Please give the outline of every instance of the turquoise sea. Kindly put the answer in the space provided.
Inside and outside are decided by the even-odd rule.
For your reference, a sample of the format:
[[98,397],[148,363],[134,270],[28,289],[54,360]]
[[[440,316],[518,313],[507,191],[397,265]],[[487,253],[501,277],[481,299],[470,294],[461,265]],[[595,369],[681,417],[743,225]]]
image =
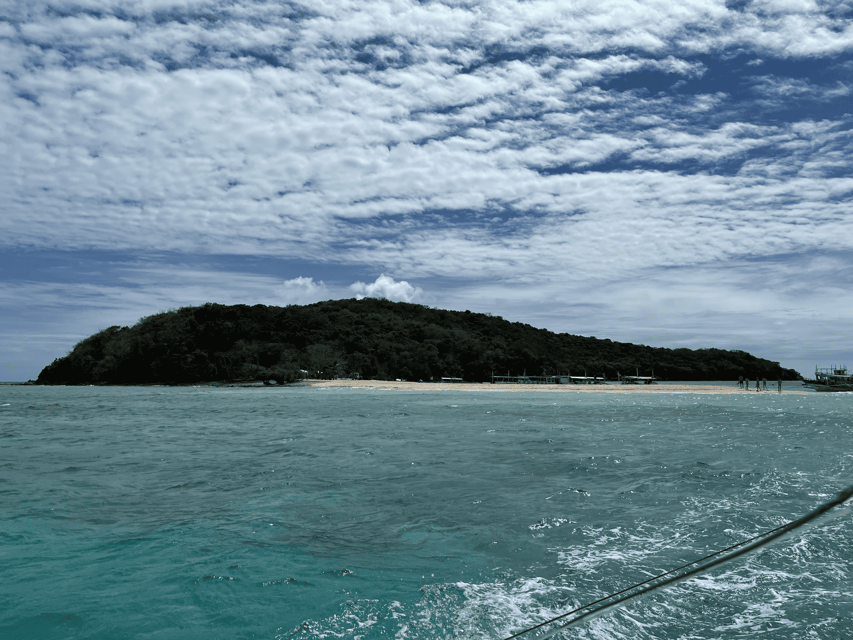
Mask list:
[[[76,638],[463,639],[497,639],[796,518],[853,484],[853,394],[740,393],[736,395],[424,391],[276,388],[0,387],[0,638]],[[705,574],[647,596],[559,636],[563,638],[853,638],[853,515],[840,506],[840,515]]]

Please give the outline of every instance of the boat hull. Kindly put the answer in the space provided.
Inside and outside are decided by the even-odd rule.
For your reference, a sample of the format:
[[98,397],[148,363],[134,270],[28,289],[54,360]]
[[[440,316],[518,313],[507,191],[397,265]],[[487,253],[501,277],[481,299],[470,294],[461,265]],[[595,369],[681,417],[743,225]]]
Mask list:
[[815,378],[811,380],[804,380],[803,385],[821,392],[849,392],[853,391],[853,374],[849,373],[846,366],[839,367],[834,366],[829,368],[816,368],[815,374]]
[[840,384],[828,385],[816,383],[806,383],[803,385],[820,392],[849,392],[853,391],[853,384]]

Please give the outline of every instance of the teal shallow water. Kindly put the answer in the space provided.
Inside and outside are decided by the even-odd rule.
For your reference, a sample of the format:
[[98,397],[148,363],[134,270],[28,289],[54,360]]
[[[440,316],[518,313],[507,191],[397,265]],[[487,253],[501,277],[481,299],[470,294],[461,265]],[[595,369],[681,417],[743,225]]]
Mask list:
[[[679,395],[428,392],[283,389],[1,387],[0,404],[0,636],[12,638],[483,638],[496,639],[800,516],[853,483],[853,394],[794,394]],[[715,571],[647,597],[563,635],[567,638],[836,638],[853,635],[853,517],[843,515]]]

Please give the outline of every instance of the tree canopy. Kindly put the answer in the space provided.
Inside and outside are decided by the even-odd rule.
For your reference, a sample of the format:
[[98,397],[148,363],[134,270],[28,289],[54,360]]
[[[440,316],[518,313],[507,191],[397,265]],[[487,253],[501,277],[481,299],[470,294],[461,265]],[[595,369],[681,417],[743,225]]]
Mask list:
[[667,349],[548,331],[486,314],[443,310],[381,299],[367,298],[327,301],[304,306],[222,305],[213,303],[167,311],[143,318],[131,327],[111,326],[79,342],[70,352],[43,369],[36,381],[41,384],[171,384],[247,380],[293,381],[302,375],[321,378],[350,377],[431,381],[450,376],[483,383],[494,375],[593,374],[615,379],[618,373],[648,375],[674,380],[731,380],[739,377],[799,379],[797,372],[741,351],[713,349]]

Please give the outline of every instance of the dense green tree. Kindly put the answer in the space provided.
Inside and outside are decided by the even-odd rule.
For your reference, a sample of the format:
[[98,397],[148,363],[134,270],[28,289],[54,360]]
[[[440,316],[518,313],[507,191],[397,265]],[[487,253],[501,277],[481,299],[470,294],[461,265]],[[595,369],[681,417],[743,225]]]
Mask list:
[[356,375],[362,378],[428,380],[447,376],[487,382],[492,374],[533,375],[566,373],[604,375],[613,380],[619,373],[648,375],[681,380],[730,380],[740,376],[797,379],[796,372],[742,351],[665,349],[551,332],[485,314],[439,310],[419,305],[369,299],[328,301],[306,306],[277,307],[211,304],[172,310],[143,318],[132,327],[109,327],[79,342],[70,353],[44,368],[37,381],[43,384],[125,384],[247,380],[294,381],[302,370],[328,378]]

